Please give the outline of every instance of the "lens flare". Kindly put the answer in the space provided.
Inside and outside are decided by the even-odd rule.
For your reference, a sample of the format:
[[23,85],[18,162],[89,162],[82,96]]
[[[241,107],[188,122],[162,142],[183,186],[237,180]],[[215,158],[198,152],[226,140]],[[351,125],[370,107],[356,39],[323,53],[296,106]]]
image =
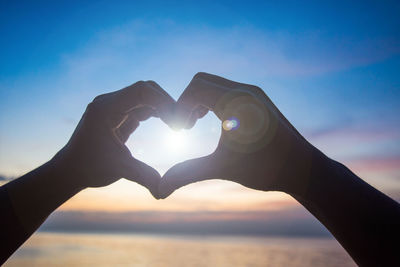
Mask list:
[[235,130],[239,127],[240,123],[238,119],[234,117],[233,117],[229,118],[230,119],[224,121],[222,125],[223,129],[227,131]]

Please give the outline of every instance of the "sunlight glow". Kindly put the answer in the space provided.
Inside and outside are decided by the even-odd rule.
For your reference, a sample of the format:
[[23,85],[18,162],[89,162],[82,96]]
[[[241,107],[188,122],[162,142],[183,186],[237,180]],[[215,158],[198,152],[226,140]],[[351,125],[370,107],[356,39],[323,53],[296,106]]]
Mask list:
[[181,130],[182,131],[169,131],[169,132],[165,139],[165,143],[168,148],[171,152],[183,152],[188,144],[188,139],[187,134],[186,132]]

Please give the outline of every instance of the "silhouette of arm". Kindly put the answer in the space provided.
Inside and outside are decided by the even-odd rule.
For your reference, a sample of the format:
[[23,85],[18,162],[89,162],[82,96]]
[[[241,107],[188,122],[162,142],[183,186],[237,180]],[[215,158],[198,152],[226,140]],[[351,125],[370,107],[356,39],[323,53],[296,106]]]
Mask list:
[[396,202],[361,179],[349,170],[346,166],[327,157],[318,151],[314,156],[311,174],[305,182],[308,186],[306,191],[300,192],[291,192],[290,194],[312,213],[333,235],[350,255],[359,266],[395,266],[400,264],[399,244],[400,232],[400,205]]
[[57,162],[51,161],[19,178],[8,183],[0,188],[0,196],[1,226],[0,230],[1,242],[0,265],[4,263],[12,253],[22,245],[54,210],[78,192],[83,189],[69,182],[71,178],[66,170],[57,166]]
[[155,116],[167,121],[176,102],[153,81],[138,82],[128,87],[118,91],[96,97],[88,106],[82,118],[67,145],[53,157],[50,161],[25,175],[4,185],[0,189],[0,210],[1,214],[0,227],[1,246],[0,259],[0,265],[5,262],[8,258],[19,246],[25,242],[53,211],[70,198],[87,187],[100,187],[109,185],[123,177],[147,187],[153,195],[157,194],[158,184],[161,177],[158,172],[149,166],[133,157],[125,144],[130,134],[139,126],[139,122],[145,120],[151,116]]
[[195,182],[210,179],[223,179],[233,181],[254,189],[266,191],[281,191],[290,194],[309,210],[335,237],[358,264],[364,266],[374,266],[378,265],[393,266],[394,262],[399,263],[398,247],[400,220],[400,205],[359,178],[341,164],[330,159],[312,145],[292,126],[260,88],[255,86],[231,81],[217,76],[205,73],[197,73],[177,102],[175,128],[191,128],[199,118],[205,115],[211,109],[222,122],[221,138],[216,149],[211,155],[179,163],[166,172],[160,182],[159,190],[161,197],[166,197],[179,187]]

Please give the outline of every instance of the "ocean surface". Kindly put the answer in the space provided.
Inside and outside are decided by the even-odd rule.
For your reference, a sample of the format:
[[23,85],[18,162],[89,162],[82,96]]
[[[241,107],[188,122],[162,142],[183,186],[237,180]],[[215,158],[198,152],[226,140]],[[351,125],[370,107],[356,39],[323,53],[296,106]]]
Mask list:
[[166,236],[135,234],[111,234],[75,233],[56,233],[40,232],[33,235],[6,263],[5,266],[156,266],[180,266],[184,267],[219,266],[223,267],[244,266],[356,266],[340,245],[334,239],[324,238],[313,239],[309,238],[283,238],[216,236],[211,237],[193,236]]

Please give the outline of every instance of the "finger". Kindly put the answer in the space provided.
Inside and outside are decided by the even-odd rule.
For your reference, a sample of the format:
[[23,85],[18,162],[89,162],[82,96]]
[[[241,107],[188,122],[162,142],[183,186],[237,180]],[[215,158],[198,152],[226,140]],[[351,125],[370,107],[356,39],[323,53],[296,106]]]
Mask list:
[[196,111],[196,115],[198,119],[202,118],[208,113],[208,109],[204,107],[200,106]]
[[[248,93],[255,97],[262,102],[264,102],[269,108],[269,110],[275,112],[276,114],[287,126],[304,139],[294,126],[291,124],[262,89],[256,86],[248,84],[233,81],[214,75],[206,73],[198,73],[193,80],[197,77],[197,80],[204,83],[205,82],[211,83],[219,87],[223,87],[227,91],[237,91],[238,94],[243,93]],[[196,101],[191,100],[193,93],[188,95],[189,101],[181,101],[183,102],[187,102],[189,107],[195,107],[198,105]],[[217,113],[217,116],[221,118],[218,113],[223,110],[216,110],[217,108],[223,109],[223,105],[220,107],[213,106],[211,103],[205,106]],[[194,126],[193,118],[191,121],[189,118],[186,128],[190,128]],[[220,101],[221,96],[217,94],[217,98],[214,102],[223,104],[224,101]],[[236,93],[228,97],[225,93],[226,98],[227,98],[225,102],[229,102],[230,98],[236,97]],[[188,108],[182,107],[182,113],[187,113]],[[178,110],[181,109],[180,104],[180,98],[178,101]],[[185,118],[184,114],[180,114],[181,118]],[[196,87],[201,88],[200,85]],[[209,101],[213,101],[211,98]],[[191,86],[189,84],[188,88]]]
[[115,130],[116,135],[120,139],[121,143],[125,143],[128,139],[130,135],[134,132],[139,125],[141,120],[142,121],[143,121],[154,115],[154,109],[149,107],[143,107],[132,110],[126,117],[125,120],[121,122]]
[[164,91],[159,85],[152,81],[140,81],[121,90],[115,92],[115,94],[111,95],[112,99],[112,103],[111,104],[114,110],[125,114],[131,111],[136,108],[145,107],[150,107],[154,109],[159,117],[166,122],[170,120],[175,104],[175,100]]
[[229,92],[238,88],[241,84],[225,79],[221,77],[205,73],[197,73],[194,77],[177,102],[175,113],[176,120],[175,125],[176,128],[187,128],[193,123],[193,119],[192,112],[200,107],[219,113],[216,109],[217,104],[220,99]]
[[164,175],[160,181],[159,185],[158,192],[160,198],[165,198],[171,194],[177,189],[186,185],[197,182],[210,179],[214,179],[219,178],[217,168],[215,168],[215,160],[213,160],[212,155],[204,157],[193,159],[177,164],[168,170]]
[[163,89],[155,82],[150,80],[146,82],[161,94],[164,95],[165,99],[167,99],[168,103],[160,108],[156,109],[154,114],[151,116],[158,117],[162,120],[168,125],[170,125],[173,118],[173,114],[175,107],[176,101]]
[[120,127],[115,130],[122,144],[123,143],[124,144],[128,139],[130,135],[134,132],[139,125],[139,120],[137,120],[135,116],[129,116],[122,124]]
[[122,165],[123,165],[123,177],[128,180],[133,181],[147,188],[153,196],[157,199],[159,199],[158,188],[161,177],[159,173],[155,169],[144,163],[132,157],[124,161]]
[[155,81],[149,80],[147,81],[146,82],[152,86],[162,94],[163,94],[167,97],[172,97],[159,85]]
[[204,107],[200,106],[193,111],[192,112],[189,119],[184,127],[186,129],[191,129],[195,124],[197,120],[203,117],[208,113],[208,109]]
[[151,117],[157,117],[157,115],[154,109],[150,107],[141,107],[134,109],[131,113],[130,111],[129,116],[135,117],[138,121],[144,121],[150,118]]

